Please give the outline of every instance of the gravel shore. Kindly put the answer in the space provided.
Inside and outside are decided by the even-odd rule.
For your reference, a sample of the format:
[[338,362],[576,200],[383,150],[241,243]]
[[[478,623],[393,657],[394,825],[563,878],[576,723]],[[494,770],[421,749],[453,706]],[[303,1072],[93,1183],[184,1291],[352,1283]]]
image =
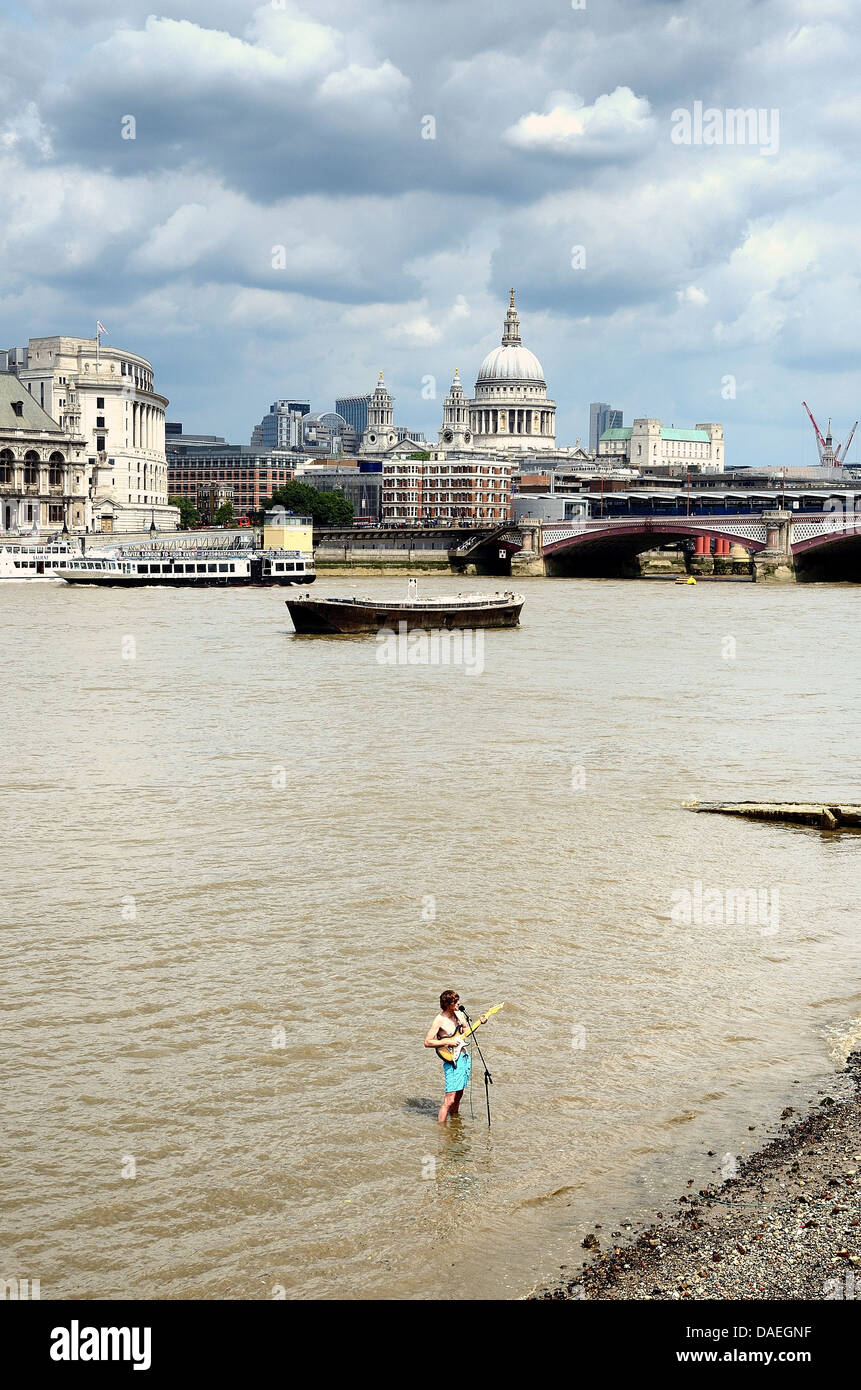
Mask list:
[[850,1054],[845,1070],[854,1084],[851,1094],[839,1100],[827,1095],[801,1120],[784,1110],[782,1131],[758,1152],[738,1162],[734,1176],[676,1199],[677,1212],[656,1213],[657,1220],[628,1244],[606,1245],[605,1233],[599,1228],[582,1243],[593,1253],[577,1275],[560,1286],[535,1290],[531,1298],[609,1300],[790,1300],[861,1299],[861,1050]]

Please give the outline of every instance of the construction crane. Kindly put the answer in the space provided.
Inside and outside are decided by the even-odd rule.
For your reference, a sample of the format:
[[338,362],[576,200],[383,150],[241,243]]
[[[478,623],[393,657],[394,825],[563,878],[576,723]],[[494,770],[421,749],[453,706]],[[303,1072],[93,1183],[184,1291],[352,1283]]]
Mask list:
[[859,422],[856,420],[845,444],[833,445],[830,416],[828,422],[827,431],[824,438],[807,403],[803,401],[803,405],[813,426],[817,443],[820,465],[827,467],[839,467],[843,465],[847,456]]
[[844,446],[836,451],[835,457],[839,457],[841,465],[845,464],[847,459],[850,447],[859,422],[856,420],[854,425]]

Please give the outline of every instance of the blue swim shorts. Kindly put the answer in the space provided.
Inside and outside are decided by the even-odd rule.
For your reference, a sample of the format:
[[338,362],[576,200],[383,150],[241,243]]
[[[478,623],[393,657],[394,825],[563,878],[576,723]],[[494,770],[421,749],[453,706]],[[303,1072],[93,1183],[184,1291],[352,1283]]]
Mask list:
[[464,1048],[455,1064],[443,1061],[445,1093],[455,1092],[463,1089],[468,1085],[471,1071],[471,1055],[468,1049]]

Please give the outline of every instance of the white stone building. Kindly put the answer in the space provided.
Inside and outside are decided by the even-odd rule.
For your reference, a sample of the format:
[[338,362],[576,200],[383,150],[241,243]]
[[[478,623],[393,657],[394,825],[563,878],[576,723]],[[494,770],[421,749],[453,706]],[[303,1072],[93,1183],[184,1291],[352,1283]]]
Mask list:
[[152,364],[138,354],[98,344],[97,339],[58,336],[29,339],[25,366],[18,369],[19,381],[43,410],[57,422],[63,432],[83,438],[88,477],[88,508],[85,526],[91,531],[126,532],[147,530],[153,522],[159,530],[175,530],[180,512],[168,504],[164,422],[167,399],[155,392]]
[[473,398],[465,401],[457,370],[444,406],[444,418],[439,434],[440,450],[460,453],[467,449],[494,454],[506,452],[544,451],[555,447],[555,402],[548,398],[543,369],[537,357],[522,344],[519,319],[515,306],[515,292],[512,288],[500,344],[485,357],[479,369]]
[[598,442],[598,461],[610,459],[641,469],[657,467],[693,467],[702,472],[723,472],[725,465],[723,426],[718,423],[698,423],[694,429],[679,429],[663,426],[660,420],[649,418],[634,419],[632,427],[612,428],[604,431]]
[[46,534],[85,530],[89,513],[89,476],[83,436],[63,428],[29,395],[16,375],[0,372],[0,545],[4,537]]

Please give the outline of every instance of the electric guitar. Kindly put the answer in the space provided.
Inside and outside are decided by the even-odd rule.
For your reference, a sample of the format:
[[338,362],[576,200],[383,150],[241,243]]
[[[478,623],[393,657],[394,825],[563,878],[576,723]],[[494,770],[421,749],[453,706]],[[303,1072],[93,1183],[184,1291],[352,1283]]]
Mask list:
[[[462,1033],[452,1035],[451,1046],[441,1047],[436,1049],[439,1057],[446,1062],[453,1063],[457,1062],[465,1045],[466,1039],[481,1026],[482,1021],[480,1018],[476,1023],[472,1024]],[[492,1007],[486,1011],[485,1020],[503,1008],[506,1001]]]

